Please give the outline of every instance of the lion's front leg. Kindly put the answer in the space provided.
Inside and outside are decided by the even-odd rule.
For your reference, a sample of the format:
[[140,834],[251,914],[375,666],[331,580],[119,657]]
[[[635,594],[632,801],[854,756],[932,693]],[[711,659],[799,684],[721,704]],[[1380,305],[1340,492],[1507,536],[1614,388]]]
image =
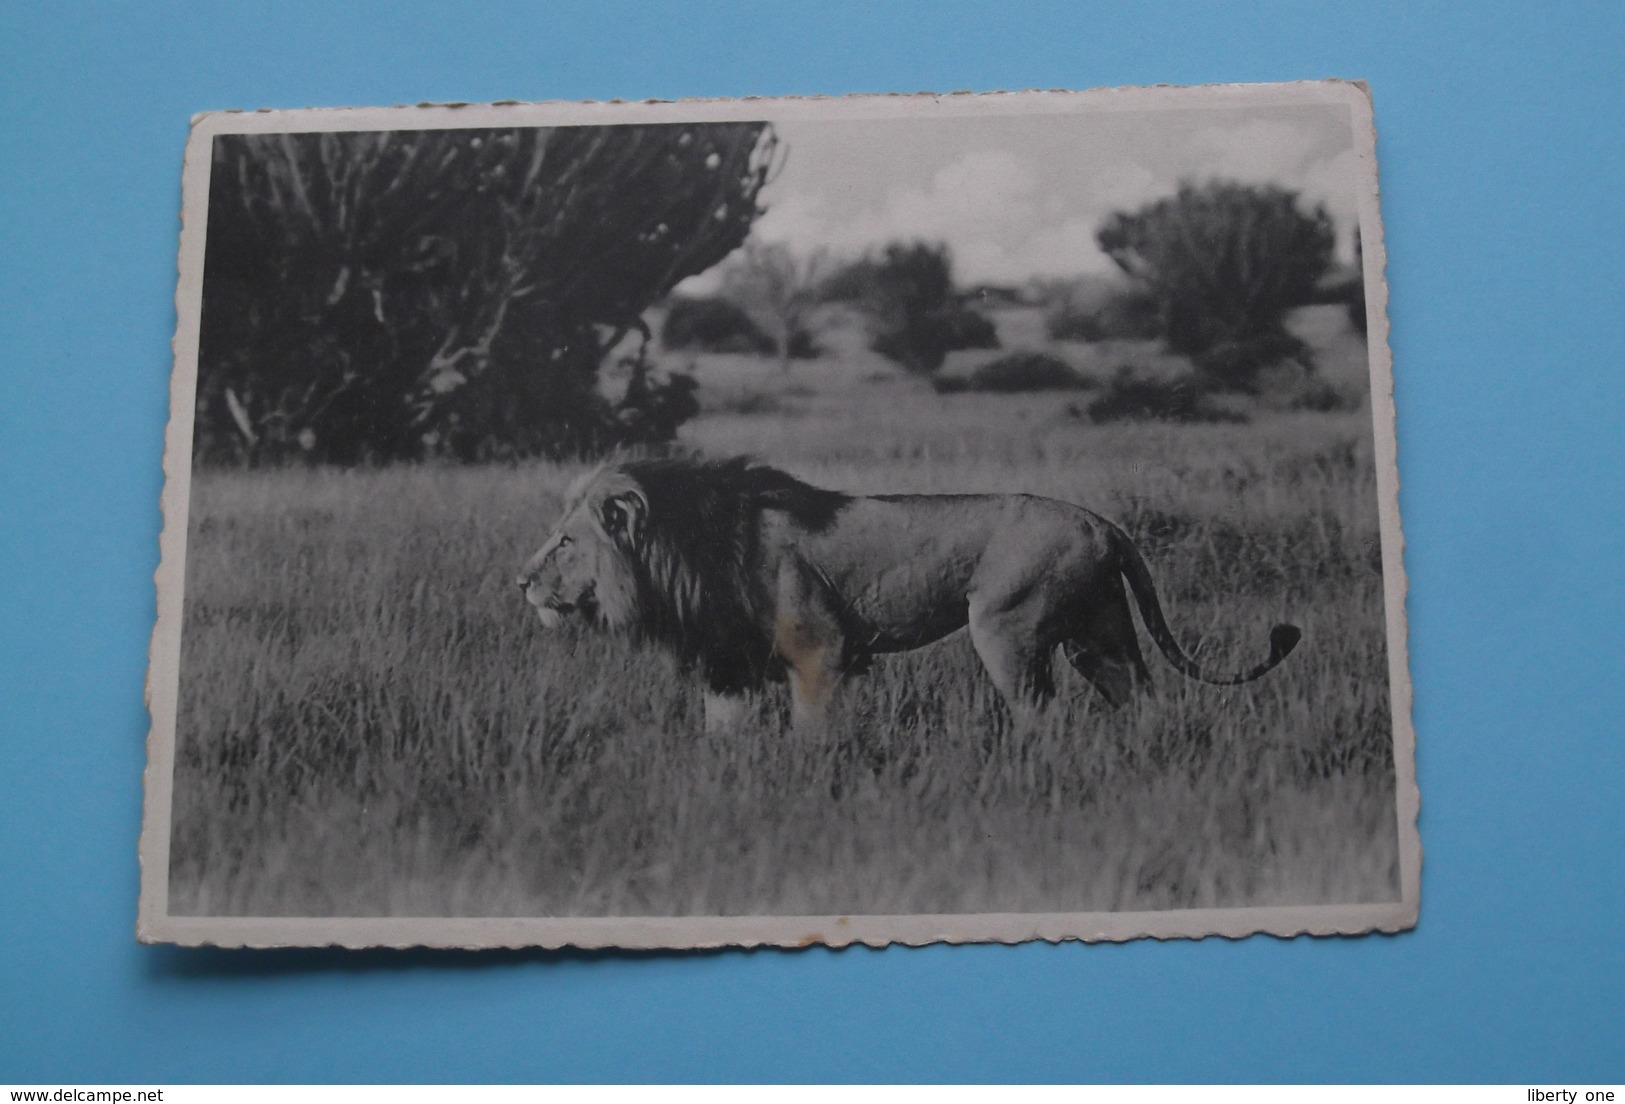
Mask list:
[[827,728],[829,712],[839,685],[839,672],[825,665],[819,657],[799,667],[791,666],[790,673],[791,724],[794,730],[811,734],[823,733]]
[[829,709],[841,680],[846,649],[845,637],[818,574],[802,564],[794,562],[785,564],[779,577],[778,604],[773,636],[775,653],[785,663],[790,685],[792,728],[809,732],[821,732],[826,726]]
[[845,645],[839,635],[820,630],[820,626],[792,613],[781,618],[776,639],[777,653],[785,663],[789,682],[792,728],[809,733],[819,733],[826,729],[828,715],[842,678],[841,659]]

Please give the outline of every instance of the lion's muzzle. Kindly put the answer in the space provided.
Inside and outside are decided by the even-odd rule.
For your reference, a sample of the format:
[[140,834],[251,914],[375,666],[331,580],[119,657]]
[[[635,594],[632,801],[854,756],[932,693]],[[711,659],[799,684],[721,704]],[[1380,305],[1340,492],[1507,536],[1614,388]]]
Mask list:
[[516,582],[526,600],[535,610],[544,627],[550,630],[559,627],[567,617],[579,614],[590,621],[596,615],[596,604],[590,590],[584,593],[574,601],[566,601],[555,587],[543,587],[529,574],[521,574]]
[[563,618],[555,597],[541,594],[541,588],[535,585],[535,581],[527,571],[518,576],[516,583],[528,604],[534,607],[544,627],[551,629],[557,627]]

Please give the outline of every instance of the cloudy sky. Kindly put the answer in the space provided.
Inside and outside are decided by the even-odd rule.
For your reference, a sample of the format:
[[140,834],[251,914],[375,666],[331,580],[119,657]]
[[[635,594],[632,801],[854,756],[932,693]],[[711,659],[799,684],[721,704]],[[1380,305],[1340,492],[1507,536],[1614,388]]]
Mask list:
[[788,156],[782,172],[761,194],[767,210],[753,231],[762,240],[787,242],[802,251],[822,247],[850,257],[899,237],[943,241],[952,248],[959,283],[1018,282],[1034,276],[1063,276],[1114,271],[1093,238],[1103,216],[1171,194],[1182,180],[1219,178],[1272,183],[1301,191],[1307,203],[1323,203],[1338,222],[1338,257],[1352,258],[1354,157],[1347,108],[1330,104],[1290,107],[1197,109],[979,118],[787,122],[775,124]]

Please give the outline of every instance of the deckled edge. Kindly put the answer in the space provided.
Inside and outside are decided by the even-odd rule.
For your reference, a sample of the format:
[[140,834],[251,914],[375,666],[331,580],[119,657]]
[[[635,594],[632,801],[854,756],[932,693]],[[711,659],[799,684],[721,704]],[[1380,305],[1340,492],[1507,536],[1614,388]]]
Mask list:
[[[891,93],[824,96],[422,104],[393,107],[202,112],[192,117],[184,164],[170,419],[166,427],[156,622],[150,646],[145,698],[151,717],[140,850],[141,885],[136,935],[141,942],[228,948],[286,947],[631,950],[985,943],[1062,942],[1355,935],[1403,932],[1418,923],[1421,853],[1406,615],[1407,587],[1400,520],[1385,243],[1381,220],[1371,91],[1364,81],[1320,80],[1273,84],[1164,85],[1018,92]],[[534,116],[613,107],[624,123],[628,108],[677,115],[688,107],[743,119],[790,107],[872,108],[948,100],[1030,109],[1034,103],[1151,96],[1292,98],[1318,92],[1350,106],[1356,153],[1369,176],[1358,182],[1392,709],[1401,892],[1399,901],[1377,904],[1186,910],[1138,913],[990,914],[831,917],[355,918],[245,918],[168,916],[168,864],[179,654],[210,152],[215,133],[288,129],[287,122],[310,123],[303,130],[345,130],[378,125],[378,117],[418,111],[432,115],[411,124],[425,128],[482,125],[466,115],[523,113],[527,119],[503,118],[506,125],[548,125]],[[243,127],[244,120],[280,124]]]
[[1396,811],[1402,898],[1418,915],[1423,854],[1419,830],[1421,803],[1416,771],[1416,736],[1414,724],[1414,693],[1408,649],[1408,575],[1404,562],[1405,545],[1399,502],[1400,482],[1397,447],[1397,417],[1391,343],[1385,229],[1380,216],[1380,166],[1376,156],[1376,135],[1373,97],[1366,81],[1348,82],[1360,98],[1352,105],[1357,155],[1368,164],[1367,182],[1359,197],[1361,246],[1367,302],[1367,343],[1371,377],[1371,403],[1382,552],[1396,792]]
[[783,118],[834,108],[841,118],[884,117],[895,111],[914,111],[925,104],[952,105],[949,110],[996,113],[1005,107],[1025,113],[1068,110],[1087,99],[1097,109],[1144,107],[1155,110],[1183,105],[1150,102],[1151,98],[1201,98],[1195,106],[1220,106],[1225,98],[1247,99],[1259,106],[1275,97],[1281,102],[1309,102],[1318,96],[1347,102],[1351,89],[1370,102],[1366,83],[1336,77],[1285,82],[1217,83],[1193,85],[1164,84],[1096,87],[1087,89],[959,90],[948,92],[859,92],[835,96],[818,94],[771,96],[556,100],[443,101],[376,107],[325,106],[294,108],[218,109],[192,115],[192,127],[211,127],[224,134],[290,130],[292,120],[305,132],[404,128],[399,117],[408,112],[420,113],[409,125],[415,129],[499,126],[589,125],[648,121],[759,120],[767,109]]
[[1367,906],[1302,906],[1104,914],[1008,914],[796,917],[781,916],[719,917],[486,918],[474,919],[382,918],[363,919],[170,917],[146,932],[145,941],[233,949],[336,947],[348,949],[381,948],[591,950],[687,950],[770,947],[787,948],[993,943],[1011,945],[1029,942],[1123,942],[1140,938],[1183,939],[1365,935],[1374,932],[1394,934],[1415,926],[1416,912],[1413,905],[1398,902]]
[[184,601],[186,540],[190,497],[192,436],[195,413],[197,361],[212,135],[204,131],[202,115],[193,117],[183,156],[181,222],[177,252],[176,327],[171,344],[170,409],[162,461],[164,484],[161,494],[160,562],[154,574],[156,617],[149,645],[144,701],[149,713],[143,819],[138,852],[141,888],[137,914],[137,939],[153,942],[152,928],[166,917],[174,758],[174,732],[178,702],[179,654]]

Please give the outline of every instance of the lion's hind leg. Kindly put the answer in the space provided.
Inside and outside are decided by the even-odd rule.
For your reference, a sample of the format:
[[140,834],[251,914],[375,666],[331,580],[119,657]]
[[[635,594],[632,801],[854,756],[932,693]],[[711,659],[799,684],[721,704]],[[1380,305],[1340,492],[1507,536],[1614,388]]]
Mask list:
[[1116,584],[1109,598],[1094,606],[1080,629],[1061,643],[1061,650],[1074,669],[1087,679],[1110,705],[1119,708],[1129,703],[1136,694],[1149,694],[1152,688],[1151,677],[1139,647],[1131,614],[1120,584]]
[[1068,661],[1101,695],[1110,706],[1119,708],[1127,704],[1137,694],[1149,694],[1151,690],[1149,674],[1136,648],[1132,656],[1102,654],[1094,650],[1087,641],[1069,640],[1062,643],[1062,651]]
[[1054,689],[1051,667],[1052,644],[1041,641],[1029,611],[1019,608],[1000,608],[996,605],[972,599],[968,626],[975,650],[996,686],[1015,711],[1029,714],[1053,699]]

